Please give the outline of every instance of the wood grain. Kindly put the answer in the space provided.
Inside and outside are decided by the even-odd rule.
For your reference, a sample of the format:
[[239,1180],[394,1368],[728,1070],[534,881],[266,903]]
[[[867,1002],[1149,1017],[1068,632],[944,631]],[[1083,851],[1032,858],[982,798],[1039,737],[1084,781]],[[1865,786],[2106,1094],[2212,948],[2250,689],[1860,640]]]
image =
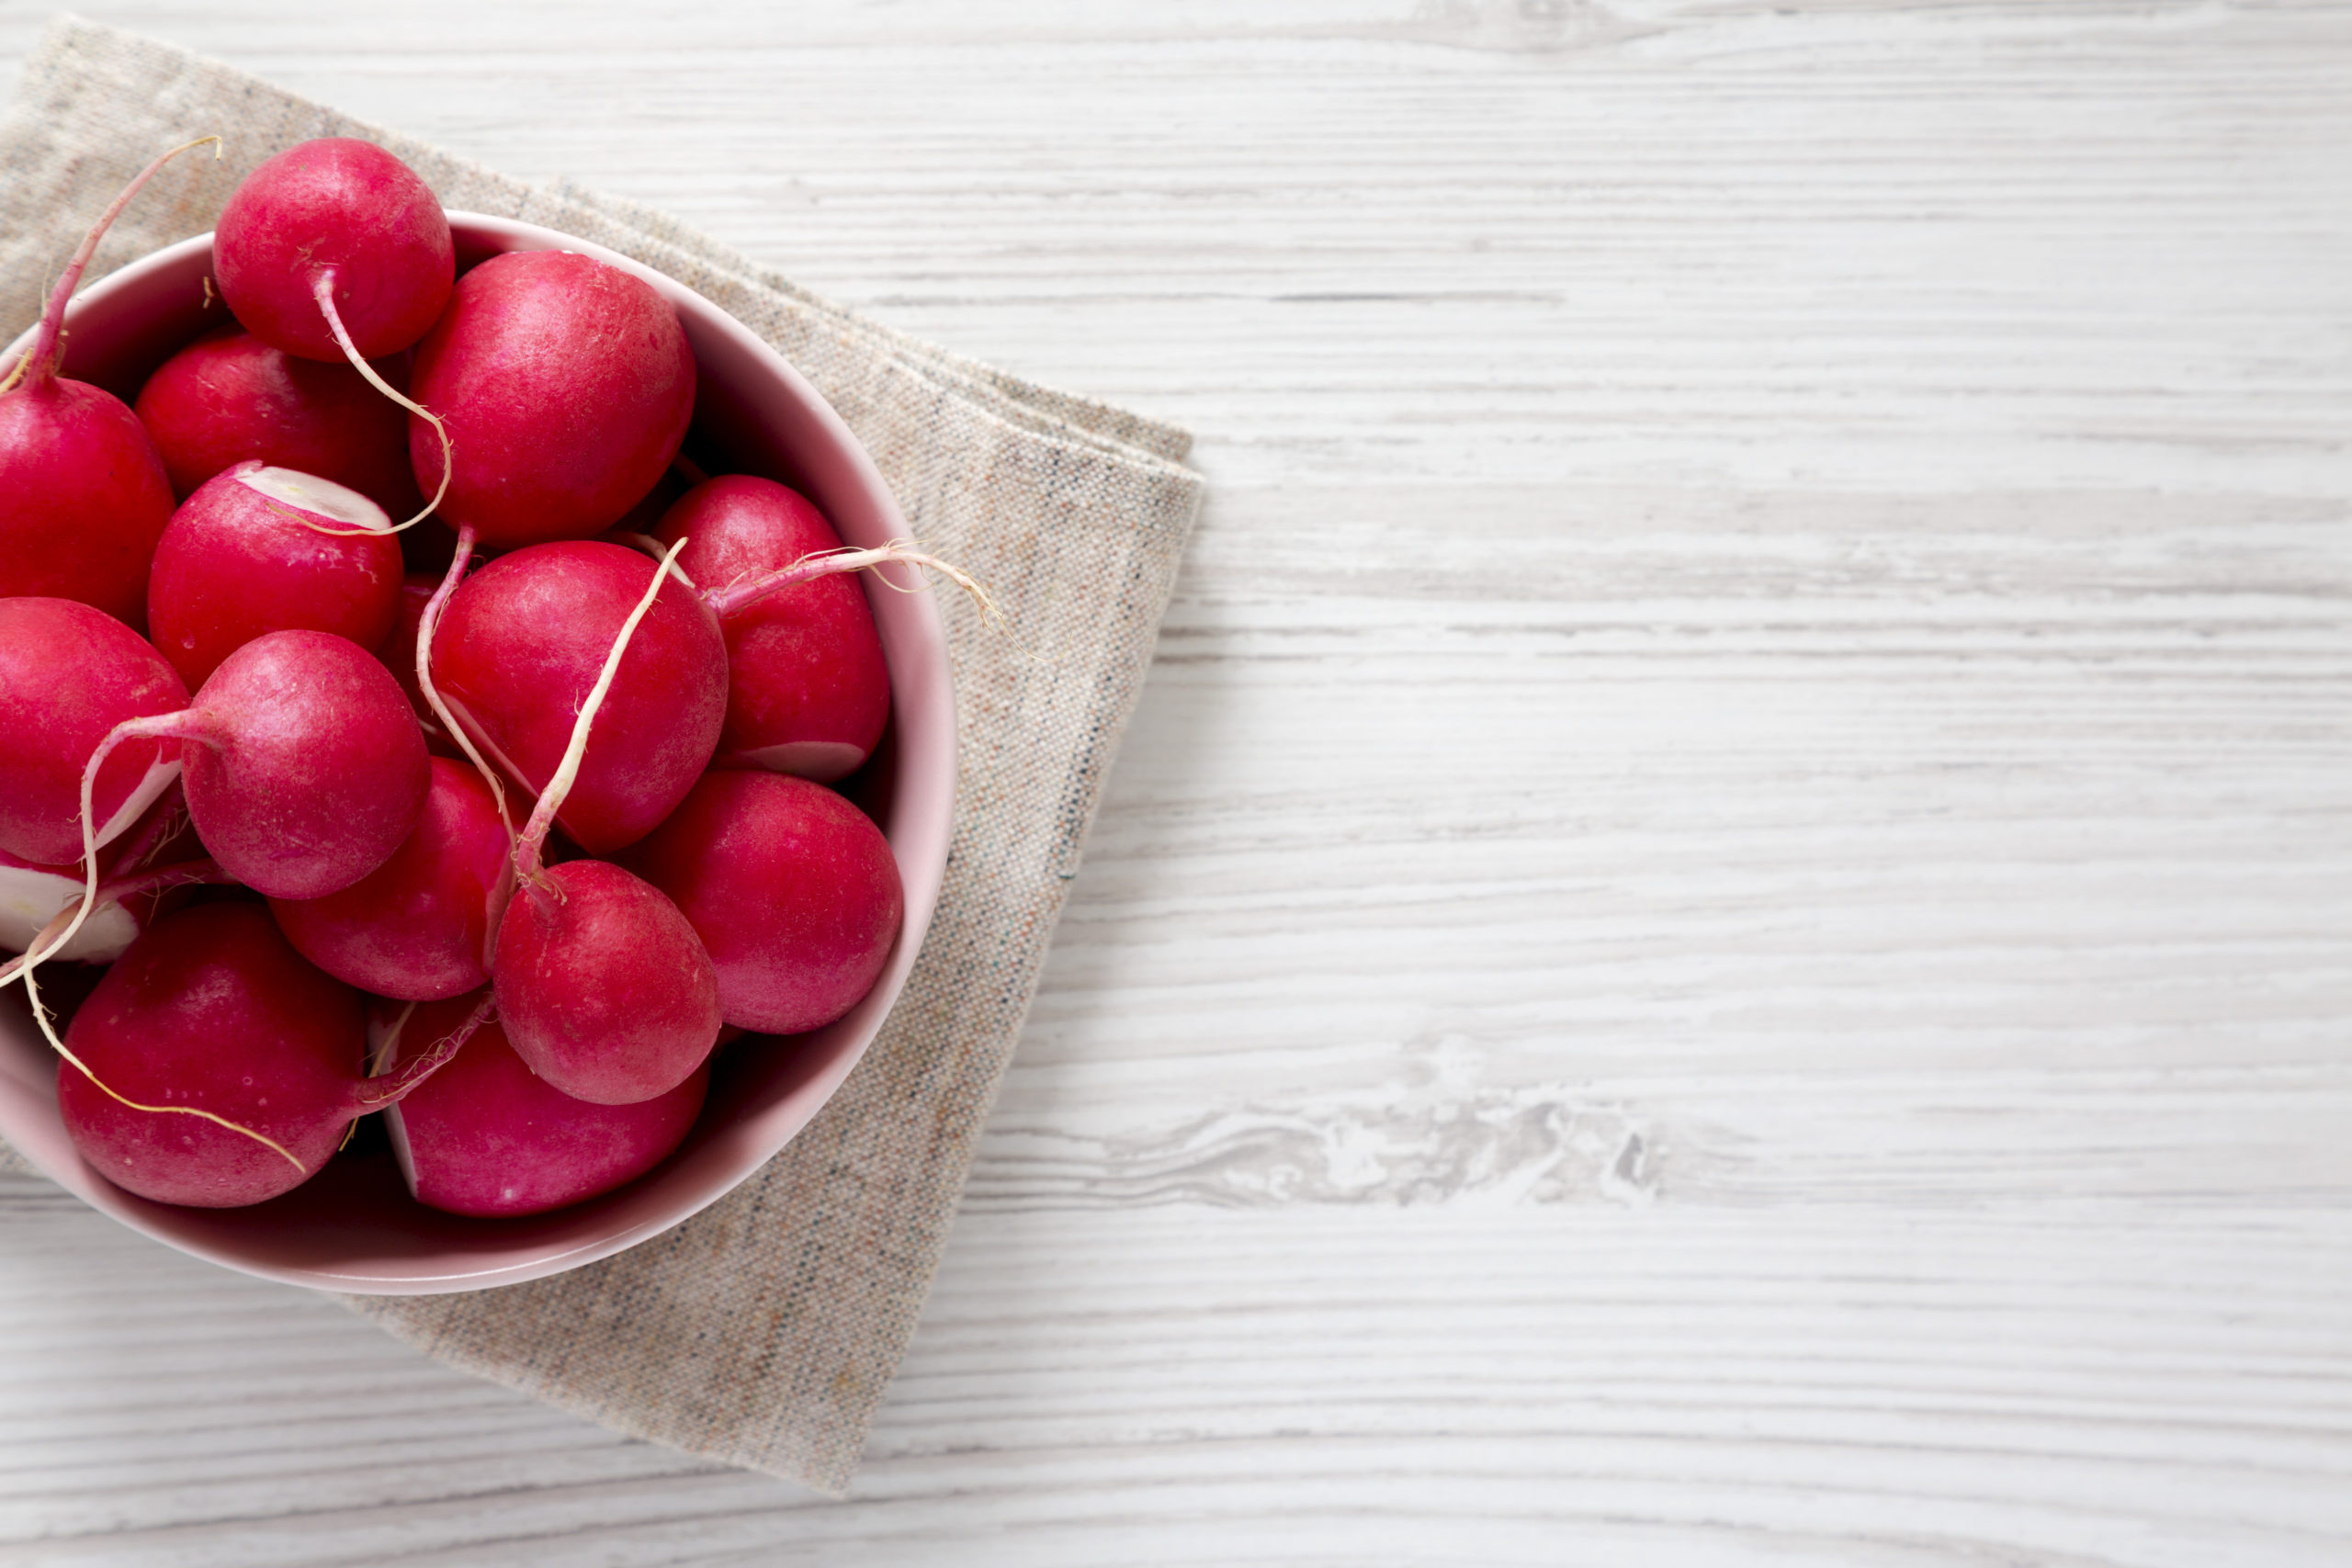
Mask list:
[[[363,19],[263,1],[95,7],[526,176],[570,177],[663,205],[827,294],[967,353],[1192,425],[1212,501],[923,1327],[845,1506],[634,1445],[421,1362],[323,1303],[164,1256],[30,1182],[0,1185],[0,1563],[1435,1562],[2326,1564],[2352,1556],[2352,6],[2191,4],[1214,4],[1193,6],[415,5]],[[39,13],[0,9],[0,64],[30,48]]]

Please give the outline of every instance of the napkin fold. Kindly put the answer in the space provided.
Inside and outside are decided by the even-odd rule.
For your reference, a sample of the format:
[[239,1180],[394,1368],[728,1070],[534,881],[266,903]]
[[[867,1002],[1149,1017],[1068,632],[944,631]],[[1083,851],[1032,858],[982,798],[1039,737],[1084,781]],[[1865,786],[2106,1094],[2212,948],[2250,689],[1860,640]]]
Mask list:
[[434,1358],[631,1435],[840,1494],[855,1470],[874,1411],[911,1337],[989,1107],[1013,1049],[1110,764],[1140,688],[1203,490],[1182,431],[966,360],[827,303],[662,213],[573,186],[532,187],[159,41],[69,17],[48,30],[0,133],[0,342],[36,319],[43,290],[92,219],[155,152],[198,134],[228,136],[225,162],[188,154],[158,176],[118,221],[91,267],[92,279],[163,245],[209,229],[236,182],[265,158],[310,137],[356,135],[390,148],[415,169],[447,205],[547,225],[622,252],[693,287],[763,336],[811,379],[871,453],[918,536],[989,584],[1017,634],[986,631],[959,595],[944,595],[959,718],[959,786],[945,885],[920,958],[878,1040],[814,1122],[742,1188],[681,1226],[615,1258],[531,1284],[440,1297],[340,1299]]

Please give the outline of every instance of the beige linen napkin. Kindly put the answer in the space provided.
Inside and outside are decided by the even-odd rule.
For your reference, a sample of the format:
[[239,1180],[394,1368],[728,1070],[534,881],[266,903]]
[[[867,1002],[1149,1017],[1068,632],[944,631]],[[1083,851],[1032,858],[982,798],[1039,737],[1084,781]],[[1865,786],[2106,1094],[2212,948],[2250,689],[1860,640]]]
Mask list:
[[911,1335],[985,1116],[1014,1044],[1111,760],[1136,696],[1202,491],[1181,431],[1017,380],[831,307],[662,215],[572,187],[535,189],[160,42],[68,17],[46,35],[0,134],[0,342],[22,329],[88,221],[153,152],[198,134],[226,135],[226,162],[183,156],[133,202],[99,252],[90,276],[207,228],[243,173],[293,142],[327,134],[367,137],[404,157],[449,206],[545,224],[621,251],[688,284],[758,332],[808,376],[870,449],[918,536],[990,585],[1019,637],[986,632],[959,596],[944,596],[959,708],[961,780],[944,889],[918,964],[881,1036],[825,1111],[759,1175],[699,1217],[617,1258],[537,1283],[442,1298],[349,1298],[350,1306],[438,1359],[635,1436],[839,1493],[854,1470],[874,1409]]

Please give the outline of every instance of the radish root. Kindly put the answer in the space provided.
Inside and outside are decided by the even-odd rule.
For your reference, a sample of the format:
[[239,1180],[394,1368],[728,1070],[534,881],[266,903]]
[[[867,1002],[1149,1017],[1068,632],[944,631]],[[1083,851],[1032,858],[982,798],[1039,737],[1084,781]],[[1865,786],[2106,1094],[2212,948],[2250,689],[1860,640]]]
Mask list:
[[[334,271],[325,267],[313,278],[312,292],[336,343],[356,370],[383,396],[431,423],[438,436],[442,457],[440,479],[434,495],[416,514],[389,530],[393,533],[403,531],[431,515],[445,497],[453,469],[453,446],[444,420],[389,385],[359,352],[349,335],[334,303]],[[330,529],[305,522],[307,525],[329,535],[349,535],[371,530]]]
[[649,588],[622,626],[595,682],[582,704],[559,766],[539,796],[514,852],[515,869],[522,883],[542,906],[560,894],[544,874],[543,850],[546,838],[578,774],[594,716],[608,693],[637,627],[650,610],[666,579],[674,573],[691,590],[693,585],[673,567],[674,558],[688,542],[681,537],[658,564]]
[[[960,569],[922,550],[918,541],[899,538],[871,550],[849,547],[812,553],[780,570],[742,579],[702,593],[706,604],[722,620],[777,592],[820,577],[898,563],[937,570],[972,597],[985,622],[1000,626],[1004,617],[988,589]],[[896,592],[923,592],[899,583],[886,574],[877,574],[878,581]]]

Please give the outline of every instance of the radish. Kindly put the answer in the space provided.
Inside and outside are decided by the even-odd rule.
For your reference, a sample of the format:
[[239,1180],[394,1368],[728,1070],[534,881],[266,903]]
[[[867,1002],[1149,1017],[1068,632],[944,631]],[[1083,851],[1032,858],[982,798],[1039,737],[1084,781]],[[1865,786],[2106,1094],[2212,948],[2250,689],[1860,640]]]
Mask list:
[[[493,1021],[482,1027],[447,1066],[386,1111],[386,1126],[403,1176],[417,1201],[443,1212],[483,1217],[512,1217],[544,1213],[603,1194],[650,1170],[683,1143],[705,1100],[710,1072],[704,1066],[666,1093],[628,1105],[596,1105],[563,1095],[535,1075],[510,1045],[501,1026]],[[380,1071],[399,1061],[403,1037],[433,1039],[452,1027],[469,1005],[465,998],[424,1005],[370,1022]]]
[[399,612],[403,573],[400,547],[384,511],[362,494],[323,479],[246,459],[207,480],[177,509],[159,541],[149,582],[147,617],[153,643],[194,689],[237,649],[266,632],[296,628],[329,632],[372,649],[390,636]]
[[[42,865],[0,852],[0,949],[20,953],[33,947],[42,934],[85,889],[81,867],[71,864]],[[117,957],[141,931],[137,916],[118,899],[107,898],[106,885],[101,884],[101,906],[83,925],[71,943],[47,955],[62,962],[108,963]]]
[[[455,276],[454,243],[446,216],[428,186],[396,156],[367,141],[328,137],[300,143],[257,166],[232,193],[215,228],[212,260],[223,299],[240,323],[263,342],[298,357],[331,361],[340,356],[378,391],[430,426],[438,436],[440,473],[450,471],[448,433],[438,416],[387,382],[368,361],[410,348],[432,328],[451,298]],[[421,521],[440,500],[436,497],[401,527]]]
[[717,623],[687,585],[628,548],[595,541],[539,545],[502,557],[457,588],[432,633],[430,674],[451,719],[517,784],[536,794],[551,781],[568,748],[579,714],[634,603],[661,584],[599,708],[593,742],[563,795],[560,821],[565,832],[593,854],[605,854],[642,836],[671,812],[711,760],[726,711],[727,652]]
[[[535,1073],[566,1095],[601,1104],[631,1104],[666,1093],[687,1080],[707,1056],[722,1022],[713,963],[691,925],[662,892],[618,866],[592,859],[546,865],[546,840],[581,770],[591,734],[639,630],[673,583],[673,567],[665,558],[614,637],[594,684],[580,701],[569,741],[515,845],[518,890],[501,920],[491,966],[497,1009],[512,1044]],[[572,547],[627,556],[614,546]]]
[[498,1008],[512,1043],[538,1076],[568,1096],[599,1104],[631,1104],[668,1092],[695,1072],[714,1047],[722,1019],[714,964],[695,930],[668,897],[632,874],[606,862],[579,859],[544,869],[510,901],[500,927],[492,969]]
[[[422,503],[408,455],[406,412],[381,397],[345,362],[327,364],[289,355],[232,324],[198,338],[150,375],[132,405],[183,502],[207,479],[247,458],[321,477],[361,492],[392,516],[405,516]],[[405,367],[388,361],[376,368],[397,386],[406,378]]]
[[169,915],[132,943],[75,1014],[62,1050],[58,1083],[60,1115],[82,1156],[116,1185],[155,1201],[201,1207],[241,1207],[288,1191],[316,1172],[339,1146],[354,1119],[412,1090],[447,1060],[454,1044],[421,1057],[399,1077],[372,1082],[362,1076],[366,1030],[359,994],[309,964],[288,944],[261,906],[230,901]]
[[186,144],[156,158],[131,181],[94,225],[59,278],[28,350],[0,379],[0,598],[32,596],[66,598],[92,605],[135,627],[143,625],[147,566],[172,509],[172,491],[165,471],[137,417],[119,400],[96,387],[61,377],[64,310],[102,236],[129,201],[169,159],[197,145],[220,141],[214,137]]
[[[111,963],[143,929],[164,912],[175,889],[227,879],[201,852],[188,829],[185,802],[176,791],[169,791],[105,851],[96,903],[70,945],[51,949],[61,962]],[[0,949],[24,953],[58,933],[71,920],[73,908],[85,893],[85,868],[71,863],[43,864],[0,852]],[[13,978],[20,963],[0,964],[0,985]]]
[[[108,734],[125,722],[173,714],[188,706],[187,687],[167,661],[124,623],[86,604],[65,598],[0,599],[0,852],[38,865],[77,862],[84,852],[83,793],[85,764]],[[169,788],[181,771],[177,746],[166,739],[148,739],[122,745],[96,774],[90,796],[92,850],[121,834]]]
[[[873,616],[857,581],[838,572],[768,594],[719,615],[730,661],[728,713],[718,749],[719,765],[763,767],[830,783],[861,765],[879,739],[889,711],[888,673]],[[839,550],[842,541],[815,506],[795,491],[770,480],[739,474],[715,479],[695,488],[664,514],[656,532],[662,546],[688,536],[678,563],[707,594],[758,581],[810,555]]]
[[591,536],[614,524],[656,484],[676,454],[693,411],[696,367],[675,311],[650,286],[616,267],[572,253],[539,252],[495,255],[460,278],[447,310],[417,349],[411,391],[440,412],[465,459],[455,473],[424,425],[411,423],[412,458],[420,487],[447,486],[437,508],[447,520],[492,549]]
[[427,757],[417,725],[397,683],[373,657],[345,638],[316,631],[286,629],[247,642],[220,664],[185,710],[119,723],[91,756],[84,774],[85,828],[90,787],[116,748],[160,738],[180,740],[187,800],[202,846],[235,878],[268,897],[308,899],[347,887],[380,865],[413,829],[428,787]]
[[839,795],[807,780],[757,771],[721,770],[706,774],[673,815],[625,857],[628,864],[670,897],[702,939],[715,966],[725,1021],[759,1032],[793,1033],[819,1028],[846,1013],[873,987],[897,938],[903,916],[901,880],[888,841],[869,819]]
[[346,137],[307,141],[261,164],[240,185],[221,211],[214,236],[214,271],[223,299],[243,326],[267,344],[303,358],[330,361],[345,358],[345,338],[364,359],[393,355],[416,344],[440,317],[456,279],[454,243],[445,214],[429,187],[400,159],[374,144]]
[[486,785],[461,762],[431,758],[429,793],[414,829],[386,862],[345,889],[308,900],[271,899],[270,909],[295,949],[329,974],[377,995],[404,999],[440,999],[479,988],[488,981],[489,945],[510,887],[510,834]]

